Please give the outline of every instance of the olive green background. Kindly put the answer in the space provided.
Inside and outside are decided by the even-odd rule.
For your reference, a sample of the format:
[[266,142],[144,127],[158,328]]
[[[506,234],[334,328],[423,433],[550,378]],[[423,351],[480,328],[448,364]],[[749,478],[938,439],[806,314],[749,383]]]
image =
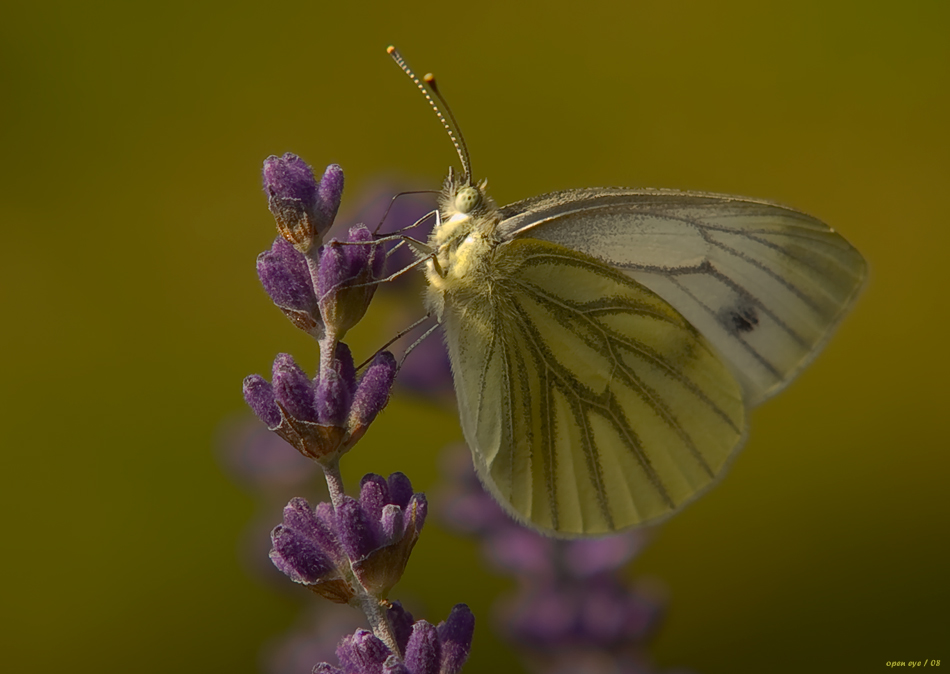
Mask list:
[[[341,163],[348,178],[345,205],[382,174],[437,186],[455,155],[434,116],[383,50],[395,42],[418,71],[435,70],[466,132],[477,176],[487,176],[500,204],[559,188],[610,185],[673,187],[751,195],[787,203],[829,221],[868,257],[872,274],[865,295],[822,355],[788,391],[753,413],[750,443],[722,484],[663,528],[633,571],[661,578],[670,593],[669,616],[652,649],[661,666],[688,666],[699,672],[867,672],[884,670],[886,661],[940,659],[950,667],[947,310],[945,271],[950,233],[946,207],[950,170],[950,5],[944,2],[762,2],[402,3],[158,3],[8,3],[0,27],[0,190],[3,387],[2,458],[3,670],[21,672],[255,672],[260,644],[290,625],[298,605],[250,576],[237,556],[241,534],[255,503],[223,473],[213,446],[224,417],[244,413],[240,382],[250,372],[267,372],[274,353],[290,350],[310,367],[317,361],[314,346],[272,307],[255,279],[254,258],[275,236],[258,175],[266,155],[294,150],[316,166]],[[481,569],[474,544],[441,531],[430,524],[394,597],[410,597],[435,622],[457,601],[469,602],[480,619],[469,673],[519,670],[489,629],[491,598],[511,584]],[[399,397],[342,467],[351,485],[365,472],[403,470],[424,490],[437,483],[439,448],[461,436],[454,416]],[[351,342],[365,356],[389,335],[371,322]]]

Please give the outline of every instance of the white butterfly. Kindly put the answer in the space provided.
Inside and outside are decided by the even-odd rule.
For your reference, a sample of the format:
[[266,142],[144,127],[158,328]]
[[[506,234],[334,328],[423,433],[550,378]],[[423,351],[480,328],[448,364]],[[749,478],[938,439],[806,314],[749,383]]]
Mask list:
[[[482,482],[511,515],[540,531],[560,536],[604,534],[664,519],[712,485],[741,447],[746,436],[746,411],[781,390],[817,354],[858,295],[866,277],[866,261],[845,239],[817,219],[775,203],[733,196],[668,190],[604,189],[571,190],[544,195],[498,208],[485,192],[485,183],[473,184],[463,141],[455,141],[465,170],[463,176],[448,175],[441,200],[438,221],[428,242],[427,305],[441,323],[450,355],[463,430]],[[432,92],[441,99],[431,77],[426,77]]]

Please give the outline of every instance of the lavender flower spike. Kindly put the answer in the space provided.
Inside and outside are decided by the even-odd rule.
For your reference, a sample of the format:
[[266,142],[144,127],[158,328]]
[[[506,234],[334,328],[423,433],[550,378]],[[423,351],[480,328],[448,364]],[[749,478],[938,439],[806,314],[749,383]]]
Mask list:
[[264,189],[268,197],[268,206],[276,220],[278,230],[283,237],[302,253],[307,253],[315,245],[319,246],[325,234],[329,229],[338,210],[343,190],[343,174],[340,166],[332,165],[328,167],[320,183],[315,180],[311,167],[293,153],[287,153],[282,157],[270,156],[264,161],[263,176]]
[[[360,500],[344,495],[335,508],[324,502],[313,509],[302,498],[294,498],[284,509],[282,523],[273,530],[271,558],[278,568],[296,582],[310,585],[314,591],[336,602],[348,603],[356,597],[357,584],[369,595],[381,601],[400,579],[426,519],[427,505],[424,494],[416,493],[404,500],[404,489],[412,487],[405,475],[396,472],[387,480],[372,473],[363,477]],[[397,487],[394,494],[390,489],[390,483]]]
[[[273,367],[273,386],[258,375],[249,376],[244,383],[245,399],[261,420],[273,431],[305,456],[319,463],[325,468],[332,465],[364,435],[370,423],[386,404],[396,371],[395,359],[387,352],[379,353],[358,382],[351,353],[345,344],[337,342],[334,358],[327,360],[319,381],[312,381],[288,354],[278,354]],[[408,503],[406,485],[398,486],[401,496],[398,505],[402,507]]]

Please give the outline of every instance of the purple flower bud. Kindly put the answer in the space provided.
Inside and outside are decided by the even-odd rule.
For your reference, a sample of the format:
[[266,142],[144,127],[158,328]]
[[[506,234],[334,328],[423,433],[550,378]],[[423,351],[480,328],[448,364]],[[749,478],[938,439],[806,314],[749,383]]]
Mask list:
[[338,165],[332,164],[327,166],[320,182],[317,195],[317,203],[315,209],[315,216],[321,236],[331,227],[336,216],[341,202],[344,185],[344,177],[342,168]]
[[342,343],[336,343],[336,358],[331,360],[329,366],[324,368],[316,385],[315,408],[320,423],[335,426],[343,426],[350,408],[351,401],[356,387],[355,367],[351,353],[348,347]]
[[317,422],[317,415],[313,401],[313,388],[310,380],[289,354],[279,354],[274,362],[273,371],[273,385],[277,402],[281,404],[288,414],[296,419],[313,422]]
[[[322,288],[322,293],[327,292],[334,286],[354,278],[367,271],[371,271],[370,264],[372,253],[377,246],[364,245],[340,246],[342,257],[341,261],[342,265],[338,272],[338,277],[335,282],[331,281],[331,286]],[[369,244],[375,240],[368,228],[362,225],[356,225],[348,231],[346,241],[350,243],[363,244]]]
[[389,503],[389,490],[387,480],[378,475],[371,473],[366,475],[361,479],[360,486],[360,495],[359,499],[363,509],[371,520],[378,523],[380,521],[384,507]]
[[277,221],[278,232],[301,253],[307,253],[313,246],[321,243],[324,235],[331,225],[340,203],[343,186],[343,175],[340,167],[332,165],[328,168],[320,185],[316,182],[311,167],[295,155],[288,153],[281,157],[272,156],[265,159],[263,171],[264,189],[268,196],[268,206]]
[[340,663],[348,674],[381,674],[383,664],[392,654],[385,644],[368,630],[359,629],[354,634],[344,638],[337,649],[337,653]]
[[321,315],[329,331],[340,338],[362,318],[375,292],[375,281],[381,278],[385,255],[381,246],[372,244],[373,236],[363,225],[350,229],[348,241],[354,243],[364,243],[368,245],[345,245],[334,240],[329,242],[322,250],[316,276],[316,287]]
[[283,523],[275,528],[272,533],[273,548],[270,554],[271,559],[278,568],[297,583],[314,584],[324,579],[334,567],[333,559],[340,557],[337,543],[333,533],[302,498],[293,498],[283,511]]
[[338,289],[341,285],[353,280],[359,272],[359,265],[352,262],[353,258],[358,258],[360,252],[357,246],[344,246],[334,239],[327,243],[320,254],[320,261],[316,281],[316,290],[319,301],[323,302],[324,296]]
[[245,378],[243,385],[244,396],[247,403],[255,413],[268,428],[276,428],[281,422],[281,415],[276,403],[273,387],[262,376],[254,374]]
[[320,506],[328,506],[332,514],[332,508],[327,504],[321,503],[316,510],[311,508],[305,499],[298,497],[291,500],[284,510],[283,525],[297,530],[315,542],[321,549],[326,556],[332,560],[343,560],[343,555],[332,524],[332,516],[328,520],[326,508],[321,510]]
[[341,545],[351,562],[351,567],[363,587],[373,595],[383,598],[402,576],[413,548],[421,533],[427,513],[427,504],[424,494],[412,494],[405,509],[386,501],[391,500],[388,490],[389,481],[371,473],[362,480],[360,501],[345,496],[336,509],[336,529]]
[[441,663],[441,646],[436,628],[428,622],[423,620],[416,622],[406,648],[405,657],[405,663],[411,674],[439,674]]
[[475,618],[468,606],[464,604],[457,604],[452,610],[448,618],[437,627],[442,650],[442,658],[440,674],[458,674],[468,657],[475,626]]
[[271,533],[273,548],[269,555],[276,567],[297,583],[310,584],[316,583],[333,568],[332,563],[319,546],[312,540],[306,537],[300,532],[290,528],[279,525]]
[[[358,630],[341,641],[336,652],[343,671],[347,674],[458,674],[468,656],[474,629],[474,617],[465,604],[459,604],[454,607],[447,620],[439,624],[437,628],[424,620],[413,623],[413,616],[404,610],[399,602],[394,602],[388,610],[387,615],[397,647],[405,656],[403,661],[380,640],[367,630]],[[323,674],[336,674],[337,670],[327,663],[322,663],[322,668],[312,670]]]
[[393,504],[387,504],[383,509],[380,520],[381,524],[381,536],[385,546],[401,539],[405,532],[405,520],[403,511],[401,507]]
[[390,624],[392,628],[396,643],[401,652],[405,652],[410,637],[412,633],[412,628],[414,620],[412,614],[404,609],[399,601],[394,601],[388,609],[387,614]]
[[277,236],[271,249],[260,254],[257,259],[257,271],[262,284],[272,300],[296,326],[318,339],[323,338],[324,328],[307,258],[283,238]]
[[407,520],[412,522],[412,525],[417,535],[421,532],[427,515],[427,501],[425,495],[421,493],[415,493],[412,497],[404,512]]
[[342,551],[333,528],[329,526],[319,507],[315,512],[304,499],[294,498],[284,509],[283,523],[272,531],[273,548],[269,554],[275,566],[293,580],[306,585],[314,592],[336,603],[347,604],[353,599],[355,592],[349,580],[349,563]]
[[308,537],[312,537],[318,527],[322,527],[322,522],[318,519],[314,510],[312,510],[306,500],[300,497],[294,497],[285,507],[283,511],[283,525],[284,527],[296,530]]
[[397,364],[392,354],[386,351],[379,352],[367,368],[357,385],[350,411],[349,424],[352,434],[361,435],[384,407],[388,401],[389,395],[397,370]]
[[366,558],[379,547],[381,542],[378,533],[378,524],[371,521],[358,501],[348,496],[344,496],[336,509],[336,517],[337,529],[342,547],[351,561],[355,562]]
[[291,244],[281,237],[276,237],[270,250],[258,254],[257,263],[257,271],[262,284],[274,303],[281,307],[303,311],[318,311],[316,293],[305,256],[295,249]]
[[[364,245],[351,247],[362,252],[359,256],[354,256],[353,262],[354,266],[353,271],[357,273],[367,267],[373,280],[381,277],[385,264],[386,255],[382,247],[377,245]],[[366,226],[358,225],[349,230],[348,237],[349,242],[370,244],[376,239]],[[375,286],[371,286],[371,292],[375,292]]]
[[410,499],[414,493],[412,487],[411,482],[405,474],[400,472],[393,472],[388,479],[389,497],[388,502],[399,506],[404,509],[408,504]]
[[336,516],[332,504],[325,502],[320,502],[315,509],[315,515],[330,531],[335,531],[336,523]]

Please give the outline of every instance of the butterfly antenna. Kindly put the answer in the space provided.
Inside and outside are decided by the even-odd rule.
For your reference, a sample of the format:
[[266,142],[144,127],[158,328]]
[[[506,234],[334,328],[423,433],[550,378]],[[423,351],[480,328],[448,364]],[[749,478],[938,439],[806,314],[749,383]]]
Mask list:
[[[447,102],[438,89],[434,76],[426,73],[422,81],[417,77],[394,46],[389,46],[386,50],[396,63],[411,79],[422,92],[446,130],[456,149],[462,165],[466,184],[471,184],[472,174],[469,153],[459,126]],[[430,90],[438,101],[438,106],[430,94]],[[440,104],[447,115],[443,115]]]

